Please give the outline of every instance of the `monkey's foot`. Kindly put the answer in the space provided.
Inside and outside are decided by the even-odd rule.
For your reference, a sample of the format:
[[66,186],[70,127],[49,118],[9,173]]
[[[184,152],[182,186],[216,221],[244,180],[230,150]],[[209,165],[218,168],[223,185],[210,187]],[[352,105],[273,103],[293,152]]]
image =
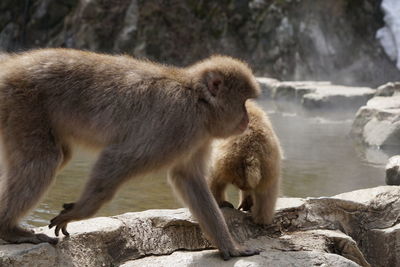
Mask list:
[[69,234],[66,229],[67,225],[70,221],[72,221],[71,211],[74,207],[74,203],[67,203],[63,205],[63,209],[58,216],[54,217],[50,222],[49,227],[50,229],[55,226],[56,226],[55,231],[55,236],[59,236],[60,229],[65,236],[69,236]]
[[248,196],[244,199],[243,200],[239,206],[238,209],[241,210],[246,211],[250,211],[252,206],[253,206],[253,201],[251,196],[250,195]]
[[240,247],[242,248],[237,248],[232,251],[224,251],[226,252],[221,251],[221,255],[224,261],[228,260],[232,257],[238,257],[247,256],[251,256],[260,254],[261,250],[257,249],[245,248]]
[[219,207],[222,208],[227,207],[225,208],[230,208],[234,209],[234,205],[231,203],[227,201],[223,201],[223,203],[222,201],[220,205],[219,203]]
[[2,233],[0,233],[0,238],[8,242],[16,244],[25,243],[31,243],[35,244],[44,243],[46,242],[54,245],[58,243],[58,239],[47,236],[48,235],[38,233],[38,234],[33,233],[33,231],[27,230],[18,227],[6,231],[2,231]]

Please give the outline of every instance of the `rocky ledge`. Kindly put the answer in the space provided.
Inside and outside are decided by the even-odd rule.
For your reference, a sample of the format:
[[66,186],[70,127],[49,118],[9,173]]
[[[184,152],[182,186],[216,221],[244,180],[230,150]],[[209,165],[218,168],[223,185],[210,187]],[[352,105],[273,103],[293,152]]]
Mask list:
[[[7,244],[0,245],[0,266],[178,266],[360,266],[400,266],[400,244],[396,241],[400,236],[400,188],[393,186],[383,186],[374,188],[350,192],[331,197],[301,199],[297,198],[283,198],[279,199],[276,217],[273,224],[268,226],[260,226],[253,224],[249,215],[233,209],[224,209],[223,211],[232,234],[240,243],[261,249],[261,255],[243,258],[235,258],[225,262],[221,260],[216,250],[206,241],[197,224],[186,209],[168,210],[151,210],[142,212],[130,213],[108,218],[96,218],[69,224],[70,237],[62,239],[57,246],[46,244],[21,244],[17,245]],[[51,231],[45,228],[39,228],[35,230],[52,235]]]
[[260,77],[258,80],[263,90],[263,96],[276,100],[294,101],[300,104],[305,108],[310,110],[317,109],[341,109],[356,110],[367,102],[371,98],[375,95],[376,90],[366,87],[354,87],[330,84],[332,83],[325,81],[298,81],[292,82],[286,81],[282,82],[274,79]]
[[399,146],[400,142],[400,82],[391,82],[381,86],[377,89],[365,87],[352,87],[332,84],[326,81],[298,81],[294,82],[286,81],[282,82],[274,79],[259,77],[258,80],[262,88],[263,96],[269,99],[297,104],[307,111],[337,111],[341,112],[345,111],[353,116],[356,112],[352,127],[351,134],[357,142],[370,146],[381,147],[388,147]]
[[386,146],[398,146],[400,143],[400,82],[388,83],[378,88],[375,96],[366,103],[366,105],[361,107],[358,111],[352,127],[352,135],[362,142],[370,146],[375,146],[379,147]]

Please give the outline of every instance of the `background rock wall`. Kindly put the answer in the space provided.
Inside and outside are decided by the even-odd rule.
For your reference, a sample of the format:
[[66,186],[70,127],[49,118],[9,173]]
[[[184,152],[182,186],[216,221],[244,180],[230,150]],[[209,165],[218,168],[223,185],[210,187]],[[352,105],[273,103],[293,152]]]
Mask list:
[[381,1],[371,0],[326,0],[322,1],[304,0],[225,0],[218,1],[204,0],[112,0],[1,0],[0,5],[0,50],[17,51],[37,47],[71,47],[106,52],[126,53],[172,64],[185,65],[214,53],[229,54],[249,61],[256,70],[258,75],[265,75],[284,80],[329,80],[335,83],[376,86],[386,82],[400,80],[400,73],[384,53],[375,37],[377,29],[383,26],[382,13],[379,7]]

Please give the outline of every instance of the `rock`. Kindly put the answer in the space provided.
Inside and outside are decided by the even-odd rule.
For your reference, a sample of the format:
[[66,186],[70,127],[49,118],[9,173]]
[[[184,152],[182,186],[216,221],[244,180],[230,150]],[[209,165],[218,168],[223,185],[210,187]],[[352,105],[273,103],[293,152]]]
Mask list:
[[[376,86],[400,77],[400,72],[395,65],[386,55],[375,38],[375,33],[382,25],[383,15],[379,5],[380,1],[370,0],[359,1],[337,0],[314,1],[310,0],[296,1],[266,0],[248,1],[234,0],[229,2],[205,0],[198,2],[194,1],[124,0],[115,1],[93,0],[47,0],[21,1],[1,0],[0,5],[0,50],[17,51],[40,47],[69,47],[115,53],[125,53],[171,64],[188,65],[213,53],[222,53],[241,58],[249,62],[258,75],[268,75],[283,80],[331,80],[338,84]],[[329,20],[324,18],[337,16],[341,19]]]
[[400,185],[400,155],[396,155],[398,156],[391,157],[389,160],[389,161],[386,166],[386,184],[389,185]]
[[400,95],[395,95],[388,97],[377,96],[368,101],[366,106],[360,108],[357,113],[352,126],[351,135],[357,140],[368,145],[380,147],[383,146],[395,146],[400,144]]
[[262,78],[257,78],[263,89],[263,95],[270,98],[278,100],[293,101],[297,102],[307,109],[311,110],[316,109],[342,109],[355,110],[364,105],[368,100],[374,96],[375,90],[365,87],[354,87],[334,85],[326,81],[310,81],[288,82],[280,82],[274,79]]
[[203,236],[197,223],[192,218],[186,209],[179,209],[175,210],[152,210],[136,213],[128,213],[114,217],[124,222],[126,226],[125,237],[127,243],[123,246],[135,252],[135,256],[130,255],[130,258],[137,258],[148,255],[162,255],[169,254],[177,250],[193,250],[206,249],[211,247],[210,243]]
[[322,108],[350,109],[357,109],[364,104],[374,95],[375,91],[374,89],[363,87],[353,87],[333,85],[322,85],[317,87],[315,91],[304,95],[302,101],[303,106],[309,109]]
[[369,255],[369,260],[372,265],[377,266],[398,266],[400,257],[393,252],[394,249],[398,249],[398,241],[400,237],[400,225],[397,224],[392,227],[387,228],[383,229],[376,228],[369,231],[364,241],[366,243],[365,248],[366,253]]
[[28,267],[32,266],[43,267],[58,266],[59,262],[57,260],[57,249],[49,244],[46,243],[37,245],[30,244],[8,245],[0,245],[0,266],[9,267]]
[[375,95],[378,96],[391,96],[395,95],[400,94],[400,82],[390,82],[388,83],[383,85],[379,87],[378,88]]
[[283,82],[276,84],[272,89],[271,95],[273,99],[282,100],[297,100],[298,102],[302,102],[302,97],[306,94],[315,92],[317,86],[330,84],[330,82],[303,81],[298,82]]
[[[232,209],[223,209],[227,223],[235,239],[247,246],[262,249],[261,255],[232,259],[226,262],[222,261],[218,253],[204,237],[197,224],[192,218],[187,209],[167,210],[153,210],[125,214],[109,218],[97,218],[72,223],[67,227],[72,236],[63,238],[56,247],[48,244],[22,244],[18,245],[8,244],[0,245],[0,266],[168,266],[322,266],[395,266],[400,265],[400,245],[397,241],[399,237],[400,187],[383,186],[341,194],[333,197],[309,198],[279,198],[277,205],[277,211],[273,224],[266,226],[254,225],[249,214]],[[35,230],[52,235],[53,231],[44,227]]]
[[[322,266],[360,266],[356,262],[333,253],[326,252],[332,249],[332,242],[335,238],[342,239],[345,244],[356,243],[340,232],[326,230],[324,231],[315,230],[315,231],[294,232],[289,235],[283,235],[276,239],[266,238],[259,238],[245,243],[245,245],[256,246],[264,251],[259,255],[250,257],[234,258],[228,261],[221,261],[219,255],[212,251],[184,252],[178,251],[166,256],[152,256],[127,262],[121,265],[121,267],[162,266],[211,266],[209,267],[230,266],[240,267],[251,266]],[[368,266],[368,263],[364,262],[364,266]]]
[[[121,221],[111,218],[100,218],[102,217],[76,222],[69,224],[70,238],[65,238],[56,247],[46,243],[37,245],[29,244],[23,244],[17,245],[9,244],[0,246],[0,266],[102,266],[102,264],[111,262],[111,255],[120,238],[123,224]],[[54,237],[54,232],[46,227],[36,229],[36,232],[42,232]]]
[[18,32],[19,28],[20,27],[16,24],[12,22],[10,22],[2,29],[0,29],[0,50],[10,50],[14,45],[12,41],[12,39],[15,39],[16,37],[16,32]]
[[274,88],[281,82],[279,80],[271,78],[263,77],[258,77],[256,78],[260,85],[262,93],[262,97],[263,96],[271,99]]
[[123,25],[115,42],[114,47],[114,51],[128,51],[131,47],[135,45],[136,38],[136,34],[138,26],[139,13],[137,1],[131,1],[125,14],[125,17]]

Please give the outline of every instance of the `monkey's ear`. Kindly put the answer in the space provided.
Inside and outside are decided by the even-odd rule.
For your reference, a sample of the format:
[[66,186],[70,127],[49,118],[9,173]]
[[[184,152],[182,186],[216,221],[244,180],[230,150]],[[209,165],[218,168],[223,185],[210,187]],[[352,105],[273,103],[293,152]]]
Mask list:
[[211,94],[211,95],[215,97],[221,89],[223,85],[223,79],[222,75],[216,72],[213,72],[211,71],[207,73],[206,78],[206,82],[208,90]]

